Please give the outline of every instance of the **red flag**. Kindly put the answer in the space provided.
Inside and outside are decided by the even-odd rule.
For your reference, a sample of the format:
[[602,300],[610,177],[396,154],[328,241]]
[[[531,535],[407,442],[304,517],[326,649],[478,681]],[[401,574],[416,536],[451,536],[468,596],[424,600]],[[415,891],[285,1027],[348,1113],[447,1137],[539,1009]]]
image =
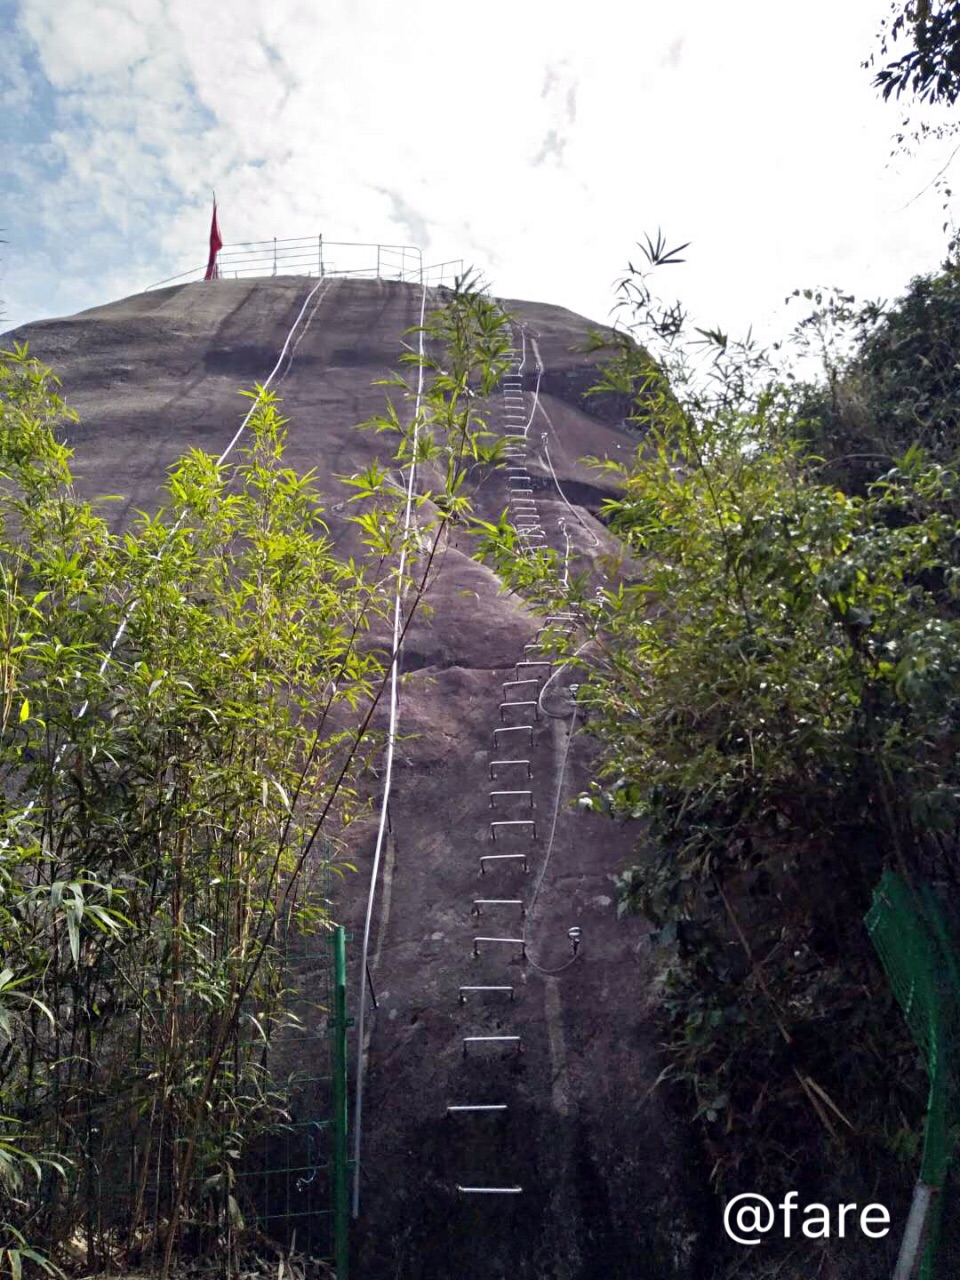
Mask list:
[[218,225],[216,200],[214,196],[213,212],[210,236],[210,250],[208,263],[204,279],[208,281],[219,277],[219,271],[217,263],[217,254],[223,245]]

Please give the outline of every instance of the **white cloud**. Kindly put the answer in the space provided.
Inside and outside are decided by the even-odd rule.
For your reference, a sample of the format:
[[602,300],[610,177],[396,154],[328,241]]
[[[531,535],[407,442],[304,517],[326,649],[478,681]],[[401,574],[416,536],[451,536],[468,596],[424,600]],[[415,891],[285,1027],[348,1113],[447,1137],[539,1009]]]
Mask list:
[[42,51],[47,78],[58,88],[67,88],[82,80],[87,81],[123,70],[133,62],[149,55],[150,49],[148,25],[141,17],[144,7],[124,0],[108,3],[103,0],[60,0],[56,3],[42,0],[21,6],[21,24]]
[[101,302],[106,281],[119,278],[121,294],[144,282],[140,262],[153,261],[155,279],[204,261],[211,188],[216,186],[226,241],[317,234],[333,239],[423,240],[430,259],[465,256],[485,268],[504,294],[560,302],[601,320],[610,305],[610,287],[642,233],[662,225],[671,240],[692,240],[688,264],[666,277],[705,321],[743,327],[772,310],[792,287],[825,278],[868,293],[891,292],[913,272],[936,264],[942,239],[936,198],[901,209],[937,168],[934,158],[885,167],[898,109],[880,103],[859,63],[875,47],[876,0],[810,0],[799,15],[761,0],[693,0],[682,9],[598,0],[587,10],[570,0],[488,0],[483,4],[423,0],[404,6],[385,0],[170,0],[19,0],[19,28],[4,92],[22,103],[46,101],[45,134],[5,168],[25,200],[8,254],[7,307],[22,319],[70,304],[60,272],[89,279]]

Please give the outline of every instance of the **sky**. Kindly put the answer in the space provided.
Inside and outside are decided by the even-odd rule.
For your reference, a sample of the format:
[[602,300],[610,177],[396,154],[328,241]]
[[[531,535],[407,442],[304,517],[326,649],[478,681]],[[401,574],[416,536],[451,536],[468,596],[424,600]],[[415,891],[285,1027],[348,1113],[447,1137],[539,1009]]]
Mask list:
[[660,292],[681,299],[697,322],[731,332],[778,336],[795,312],[783,300],[795,288],[835,285],[865,298],[896,297],[914,275],[938,267],[945,250],[943,198],[929,186],[953,145],[933,142],[911,156],[890,157],[905,106],[882,101],[861,64],[877,47],[876,33],[890,0],[811,0],[786,6],[765,0],[688,0],[672,5],[643,0],[229,0],[0,0],[0,236],[0,330],[118,299],[206,262],[213,188],[225,243],[293,237],[420,245],[426,264],[459,257],[476,266],[497,296],[561,304],[596,321],[608,320],[618,280],[646,234],[689,245],[683,264],[660,271]]

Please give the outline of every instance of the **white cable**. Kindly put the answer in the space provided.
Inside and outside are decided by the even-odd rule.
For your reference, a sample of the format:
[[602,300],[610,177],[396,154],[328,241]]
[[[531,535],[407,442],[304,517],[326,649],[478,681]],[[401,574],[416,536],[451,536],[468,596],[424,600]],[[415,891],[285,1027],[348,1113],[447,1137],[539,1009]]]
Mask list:
[[576,659],[592,641],[589,637],[578,648],[570,658],[558,665],[545,682],[538,696],[538,709],[547,716],[554,719],[564,719],[563,715],[550,711],[543,705],[543,697],[552,682],[573,664]]
[[[601,542],[585,523],[580,515],[567,499],[563,491],[557,476],[550,456],[545,432],[541,438],[542,449],[559,495],[561,499],[587,534],[592,540],[594,546],[599,547]],[[541,409],[550,424],[550,420],[541,405]]]
[[[321,281],[310,291],[288,333],[279,357],[273,369],[262,386],[263,392],[267,389],[284,360],[292,337],[311,299],[325,282],[329,290],[330,282]],[[102,676],[111,662],[138,602],[134,599],[127,606],[98,671],[98,677]],[[261,397],[259,393],[233,437],[216,462],[217,468],[223,463],[236,445],[260,402]],[[184,512],[163,540],[154,558],[159,559],[185,519]],[[69,744],[64,741],[58,749],[51,768],[56,771]],[[89,707],[89,699],[85,699],[77,713],[77,719],[83,719]],[[38,801],[38,796],[34,796],[28,805],[23,816],[28,818]],[[6,848],[10,842],[4,841],[0,847]],[[318,300],[317,307],[325,294]]]
[[[527,931],[551,860],[558,821],[567,761],[575,727],[578,709],[575,703],[560,765],[550,831],[543,862],[530,903],[526,909],[521,934],[529,963],[540,973],[551,976],[561,973],[571,966],[579,956],[579,950],[565,964],[554,969],[546,969],[531,958],[527,944]],[[531,344],[535,355],[537,376],[532,409],[521,434],[526,439],[538,408],[543,412],[551,428],[552,424],[540,402],[539,391],[544,368],[535,339],[531,335]],[[544,436],[542,444],[553,479],[562,500],[598,547],[599,541],[567,500],[561,488],[551,461]],[[552,682],[570,663],[566,663],[551,674],[538,695],[538,708],[551,718],[559,718],[543,706],[543,695]],[[569,568],[571,541],[562,520],[560,526],[565,538],[565,548],[563,582],[565,586],[569,585]],[[521,374],[526,361],[526,328],[521,324],[522,358],[519,368]],[[589,639],[577,649],[574,658],[589,644]]]
[[[553,851],[562,795],[562,791],[567,761],[577,718],[578,706],[575,702],[560,767],[549,835],[543,864],[529,905],[526,910],[521,934],[530,964],[539,972],[549,976],[559,974],[571,966],[580,957],[579,949],[567,962],[555,969],[546,969],[530,957],[527,933]],[[547,710],[543,703],[543,696],[553,680],[573,662],[591,642],[589,638],[578,647],[570,660],[557,668],[548,678],[538,696],[538,708],[553,719],[565,718]]]
[[528,962],[539,972],[546,975],[556,975],[566,970],[580,957],[578,950],[569,960],[557,968],[548,969],[538,964],[530,954],[527,942],[527,931],[530,926],[534,910],[552,855],[557,827],[567,760],[574,733],[578,709],[575,703],[559,769],[556,793],[554,802],[551,827],[543,863],[530,903],[526,910],[521,936],[523,940]]
[[[551,431],[556,432],[551,420],[540,400],[540,386],[544,368],[535,339],[531,336],[531,342],[535,354],[537,373],[537,379],[534,391],[534,400],[529,419],[523,429],[522,436],[526,439],[534,418],[538,409],[543,415]],[[541,436],[541,444],[549,469],[560,498],[575,517],[580,525],[592,540],[593,545],[597,548],[601,545],[600,541],[567,499],[563,491],[551,460],[545,436]],[[523,341],[524,363],[526,358],[526,339],[525,328],[521,325],[521,333]],[[537,337],[541,336],[537,331]]]
[[565,519],[561,519],[558,523],[558,527],[564,538],[565,544],[563,572],[561,582],[562,586],[565,591],[569,589],[569,572],[571,553],[571,540],[566,527],[566,523]]
[[[521,433],[526,440],[539,403],[539,390],[543,371],[543,367],[535,341],[531,338],[536,357],[536,370],[537,376],[533,394],[534,399],[530,415]],[[521,375],[526,361],[526,334],[525,327],[521,324],[522,352],[522,359],[520,367]]]
[[427,284],[422,286],[419,340],[419,376],[414,411],[411,459],[409,468],[401,553],[397,573],[397,587],[395,596],[390,694],[390,713],[387,743],[384,789],[365,918],[358,983],[359,989],[357,1028],[357,1057],[355,1090],[352,1213],[354,1220],[359,1216],[364,1050],[367,968],[370,934],[382,848],[386,830],[397,726],[399,675],[399,647],[401,634],[403,581],[412,515],[420,410],[424,378],[424,321]]

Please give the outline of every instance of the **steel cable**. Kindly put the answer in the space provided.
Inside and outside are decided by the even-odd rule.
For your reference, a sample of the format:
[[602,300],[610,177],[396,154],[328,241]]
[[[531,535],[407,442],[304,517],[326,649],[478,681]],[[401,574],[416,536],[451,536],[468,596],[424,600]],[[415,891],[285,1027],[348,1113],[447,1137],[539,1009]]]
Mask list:
[[387,828],[389,796],[391,788],[397,724],[399,692],[399,648],[402,625],[403,580],[406,563],[412,513],[420,412],[424,379],[424,322],[427,285],[423,284],[422,290],[419,337],[419,374],[413,421],[413,435],[409,466],[401,552],[397,573],[397,587],[395,596],[390,694],[390,712],[387,743],[384,788],[365,916],[359,976],[359,993],[357,1027],[357,1060],[355,1084],[352,1213],[354,1220],[359,1216],[363,1089],[367,967],[371,926],[382,849]]

